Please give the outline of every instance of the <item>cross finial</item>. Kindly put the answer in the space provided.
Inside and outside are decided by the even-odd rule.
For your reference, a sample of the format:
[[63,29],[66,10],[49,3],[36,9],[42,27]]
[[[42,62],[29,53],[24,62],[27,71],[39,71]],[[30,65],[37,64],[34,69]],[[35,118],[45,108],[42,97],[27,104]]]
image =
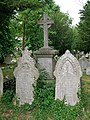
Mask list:
[[52,21],[50,17],[49,18],[47,13],[44,13],[43,18],[40,19],[38,23],[39,24],[43,26],[44,36],[44,47],[48,47],[48,29],[51,25],[52,24],[54,23],[53,19]]

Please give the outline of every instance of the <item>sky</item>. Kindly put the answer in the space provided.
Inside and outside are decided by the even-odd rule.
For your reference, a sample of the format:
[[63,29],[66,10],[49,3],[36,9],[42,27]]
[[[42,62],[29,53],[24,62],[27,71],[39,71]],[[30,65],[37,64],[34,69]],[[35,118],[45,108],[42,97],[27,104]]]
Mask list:
[[72,19],[73,17],[73,21],[72,24],[75,25],[79,23],[80,19],[79,20],[80,14],[78,14],[79,12],[79,10],[83,9],[83,4],[84,6],[87,1],[88,0],[54,0],[57,5],[59,5],[62,12],[67,13],[67,11]]

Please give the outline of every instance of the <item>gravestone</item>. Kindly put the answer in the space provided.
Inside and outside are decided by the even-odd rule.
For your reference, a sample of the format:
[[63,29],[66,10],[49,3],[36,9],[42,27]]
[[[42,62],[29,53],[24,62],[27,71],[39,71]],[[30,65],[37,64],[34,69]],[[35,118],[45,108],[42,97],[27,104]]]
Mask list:
[[35,62],[33,58],[31,56],[31,51],[28,51],[28,50],[26,47],[22,54],[22,56],[19,60],[18,62],[18,66],[16,67],[14,71],[14,75],[16,79],[16,93],[18,100],[19,98],[20,104],[20,105],[26,103],[27,103],[31,104],[33,100],[33,92],[34,88],[33,90],[33,85],[36,79],[37,80],[39,76],[39,73],[36,67],[35,66]]
[[86,75],[90,75],[90,67],[87,67],[86,70]]
[[59,99],[61,100],[65,99],[67,104],[74,105],[79,101],[77,94],[80,86],[80,80],[81,74],[82,76],[81,69],[79,63],[75,57],[68,51],[70,50],[67,50],[64,55],[61,56],[57,62],[56,65],[54,73],[54,75],[56,78],[55,96],[55,99]]
[[49,75],[49,78],[47,79],[52,79],[53,77],[53,73],[55,65],[55,62],[54,57],[57,53],[57,51],[52,48],[48,46],[48,29],[51,25],[52,24],[54,23],[53,19],[52,21],[50,17],[49,18],[47,13],[44,13],[43,17],[38,21],[38,25],[39,23],[42,28],[43,26],[44,36],[44,46],[38,50],[34,52],[35,57],[37,61],[40,65],[41,69],[45,68]]
[[90,51],[89,53],[89,61],[90,59]]
[[1,68],[0,69],[0,98],[2,96],[3,92],[3,74]]
[[9,54],[5,57],[4,62],[6,64],[11,64],[12,58],[13,57]]
[[82,72],[86,72],[86,68],[88,67],[89,63],[86,57],[84,56],[82,56],[79,60],[80,65]]

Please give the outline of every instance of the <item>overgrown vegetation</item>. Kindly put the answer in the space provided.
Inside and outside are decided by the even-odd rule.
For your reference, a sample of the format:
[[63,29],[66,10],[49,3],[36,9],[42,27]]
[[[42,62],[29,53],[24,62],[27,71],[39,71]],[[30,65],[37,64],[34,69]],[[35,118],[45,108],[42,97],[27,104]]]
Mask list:
[[[82,88],[82,95],[79,97],[81,98],[80,103],[74,106],[67,105],[64,103],[64,99],[63,101],[58,100],[54,100],[55,92],[55,81],[53,80],[46,80],[46,75],[45,71],[42,71],[41,69],[40,73],[41,73],[39,78],[37,81],[36,86],[34,86],[34,100],[32,104],[32,105],[27,104],[20,106],[18,105],[20,104],[16,104],[15,87],[15,81],[13,78],[13,82],[4,83],[4,93],[2,98],[0,102],[0,120],[20,120],[20,119],[25,120],[61,120],[89,120],[90,118],[90,82],[90,76],[83,75]],[[10,83],[11,85],[13,87],[10,87]],[[11,79],[10,81],[12,81]]]

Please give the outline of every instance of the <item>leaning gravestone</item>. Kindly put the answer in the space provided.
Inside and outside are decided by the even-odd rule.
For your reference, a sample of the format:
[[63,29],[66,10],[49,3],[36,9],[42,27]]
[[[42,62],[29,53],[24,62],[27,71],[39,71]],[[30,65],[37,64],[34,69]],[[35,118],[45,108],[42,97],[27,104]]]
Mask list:
[[69,51],[70,50],[67,50],[64,55],[61,56],[57,62],[56,65],[55,69],[54,74],[56,78],[56,82],[55,95],[55,99],[58,99],[63,100],[65,98],[67,104],[74,105],[79,101],[77,94],[79,89],[80,83],[80,78],[82,74],[81,71],[79,64],[77,60]]
[[1,68],[0,69],[0,98],[2,96],[3,92],[3,74]]
[[35,66],[35,62],[33,58],[29,56],[31,55],[31,53],[26,47],[25,50],[24,50],[21,58],[19,59],[18,66],[15,68],[14,75],[16,79],[16,93],[18,100],[19,98],[20,104],[20,105],[26,103],[27,103],[31,104],[33,100],[33,92],[34,88],[33,90],[33,85],[36,79],[37,80],[39,76],[39,73],[36,67]]

